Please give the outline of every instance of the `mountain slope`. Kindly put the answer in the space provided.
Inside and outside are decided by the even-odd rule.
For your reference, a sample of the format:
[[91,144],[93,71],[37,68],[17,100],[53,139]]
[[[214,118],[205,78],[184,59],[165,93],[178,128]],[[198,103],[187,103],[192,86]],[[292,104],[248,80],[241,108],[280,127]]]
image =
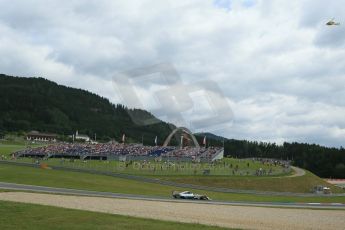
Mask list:
[[[11,131],[27,131],[34,130],[69,135],[78,130],[83,133],[93,136],[97,132],[97,138],[107,140],[111,138],[115,138],[120,139],[123,133],[133,141],[141,141],[143,135],[146,142],[152,142],[156,134],[161,142],[169,133],[174,126],[159,120],[145,110],[134,109],[130,110],[122,105],[115,105],[111,103],[106,99],[84,90],[63,86],[42,78],[33,78],[13,77],[5,75],[0,75],[0,130]],[[144,126],[138,125],[134,123],[128,113],[135,114],[136,119],[146,118],[156,119],[157,123],[152,125]]]
[[[164,140],[175,126],[161,121],[145,110],[134,109],[130,110],[122,105],[114,105],[104,98],[89,92],[60,85],[42,78],[27,78],[13,77],[0,74],[0,138],[5,132],[14,131],[27,131],[34,130],[57,133],[61,135],[70,135],[77,130],[92,137],[97,133],[97,139],[108,140],[114,138],[119,141],[124,132],[130,141],[141,142],[143,137],[145,145],[153,145],[155,136],[158,135],[158,144],[162,144]],[[325,147],[313,144],[299,143],[285,143],[281,145],[270,143],[242,140],[227,139],[210,133],[200,133],[195,136],[201,144],[205,135],[209,146],[225,146],[225,155],[242,158],[257,157],[293,160],[294,165],[305,168],[322,177],[328,177],[345,178],[345,149]],[[137,124],[147,119],[157,120],[156,124],[144,126]],[[173,145],[179,143],[178,139],[172,141]],[[135,124],[128,112],[134,116]]]
[[206,132],[202,132],[200,133],[196,133],[195,136],[198,136],[203,138],[204,137],[208,138],[206,139],[209,140],[223,141],[223,139],[226,139],[224,137],[216,135],[212,133]]

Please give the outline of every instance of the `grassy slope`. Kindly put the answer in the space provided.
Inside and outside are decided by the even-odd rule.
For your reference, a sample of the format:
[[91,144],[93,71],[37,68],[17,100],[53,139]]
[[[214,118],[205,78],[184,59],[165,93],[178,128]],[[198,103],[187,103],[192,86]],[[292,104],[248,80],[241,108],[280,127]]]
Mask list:
[[[60,166],[76,168],[89,168],[104,171],[122,172],[123,173],[147,176],[169,176],[173,175],[180,176],[187,176],[194,175],[194,170],[200,177],[205,169],[210,169],[210,175],[227,176],[232,176],[232,170],[228,165],[239,165],[239,169],[235,173],[235,175],[246,175],[247,171],[249,176],[253,175],[257,169],[261,168],[269,170],[269,166],[257,162],[253,163],[252,161],[246,160],[241,160],[240,164],[237,159],[224,159],[223,162],[215,165],[204,163],[195,164],[190,162],[181,162],[175,163],[171,166],[169,166],[164,162],[158,162],[150,161],[148,165],[147,161],[146,163],[137,161],[127,167],[126,168],[126,163],[118,161],[80,160],[75,160],[72,162],[67,159],[63,160],[55,158],[48,158],[50,159],[40,161],[53,166]],[[272,167],[274,175],[288,175],[288,173],[284,173],[284,169],[279,166],[274,166]],[[17,161],[22,162],[27,162],[32,163],[34,159],[25,157],[27,158],[18,158]],[[245,166],[247,162],[250,163],[250,167]],[[226,167],[222,164],[226,161]]]
[[[74,162],[64,161],[63,165],[69,167],[94,168],[92,169],[111,171],[120,171],[124,173],[143,175],[150,176],[156,175],[167,176],[174,175],[178,176],[193,175],[195,169],[196,175],[202,175],[205,168],[206,169],[210,169],[210,175],[214,175],[233,176],[233,172],[236,166],[238,166],[238,171],[234,171],[235,175],[246,175],[247,172],[251,175],[260,168],[267,170],[272,169],[273,171],[273,175],[287,175],[281,166],[270,166],[262,164],[260,162],[248,160],[242,160],[230,158],[224,158],[222,162],[214,166],[207,163],[197,164],[196,171],[193,163],[178,163],[169,169],[165,163],[150,162],[150,166],[146,165],[141,169],[142,162],[139,164],[136,163],[126,168],[122,162],[116,161],[103,162],[95,160],[90,161],[86,159],[86,161],[76,160]],[[10,156],[12,152],[18,151],[26,148],[26,143],[24,140],[10,141],[6,141],[0,140],[0,155]],[[51,165],[61,165],[61,159],[57,159],[49,158],[46,162]],[[32,162],[32,159],[26,158],[19,158],[18,161],[28,162]],[[43,144],[30,144],[30,147],[37,147]],[[153,169],[155,165],[156,170]],[[231,164],[232,168],[229,168]]]
[[[274,177],[264,176],[260,177],[254,176],[202,176],[178,175],[174,172],[171,172],[171,175],[166,175],[154,174],[148,175],[135,169],[122,170],[125,168],[111,166],[112,162],[105,164],[105,162],[95,161],[84,163],[80,161],[77,161],[73,163],[67,161],[63,164],[65,167],[80,168],[90,168],[103,171],[112,171],[139,175],[156,176],[161,179],[183,183],[229,188],[250,190],[287,192],[310,192],[311,188],[317,185],[322,185],[330,187],[334,193],[339,192],[345,192],[341,189],[328,183],[322,179],[309,172],[305,175],[300,177]],[[46,162],[50,165],[61,165],[59,159],[50,159]],[[29,162],[32,163],[33,159],[22,159],[22,158],[17,161]],[[119,165],[119,162],[115,163]],[[170,172],[168,171],[164,173]]]
[[25,149],[25,146],[16,144],[8,144],[0,143],[0,155],[6,155],[6,156],[15,151],[22,150],[20,149]]
[[147,183],[141,183],[130,180],[123,179],[106,176],[72,172],[51,170],[37,169],[36,168],[15,166],[0,164],[0,181],[5,182],[12,182],[17,183],[38,185],[54,187],[72,188],[76,188],[88,190],[105,191],[130,194],[157,195],[162,195],[170,194],[173,189],[175,188],[167,186],[153,186]]
[[[0,140],[0,155],[10,156],[10,154],[17,151],[22,150],[26,148],[26,142],[24,141],[10,141]],[[42,146],[42,144],[30,144],[31,147],[35,147]]]
[[233,176],[229,177],[215,176],[207,176],[209,177],[201,176],[196,176],[176,177],[172,176],[164,177],[159,177],[159,178],[180,183],[184,183],[202,185],[217,187],[240,189],[255,190],[264,191],[295,192],[299,192],[308,193],[313,186],[318,185],[322,185],[330,187],[334,193],[337,192],[343,192],[345,191],[335,186],[328,183],[324,180],[307,171],[306,175],[298,177],[261,177]]
[[[101,191],[130,194],[138,194],[156,196],[169,197],[172,190],[181,190],[181,188],[176,188],[168,186],[134,181],[105,176],[91,174],[40,169],[21,166],[13,166],[0,164],[0,181],[7,182],[57,187]],[[268,196],[244,194],[232,194],[226,193],[208,192],[197,190],[193,190],[194,192],[201,193],[205,193],[213,199],[218,200],[245,201],[254,201],[291,202],[341,202],[345,203],[345,197],[299,197],[277,196]]]
[[116,215],[68,209],[52,207],[48,206],[27,204],[11,202],[6,202],[0,201],[0,228],[9,230],[14,229],[40,230],[51,229],[63,229],[74,230],[81,229],[85,230],[104,229],[126,229],[155,230],[170,230],[181,229],[179,230],[200,229],[211,230],[224,228],[214,227],[196,224],[188,224],[173,222],[154,220]]
[[[199,175],[203,175],[204,170],[211,170],[209,175],[228,176],[245,176],[243,175],[253,176],[258,169],[263,169],[267,171],[272,170],[271,175],[279,176],[284,175],[291,173],[287,171],[282,167],[278,165],[277,166],[264,164],[258,161],[233,159],[234,158],[224,158],[222,161],[215,164],[201,163],[196,164],[189,162],[175,162],[169,165],[165,162],[156,162],[152,161],[148,162],[134,162],[127,167],[125,167],[125,162],[115,161],[103,161],[84,159],[86,160],[75,160],[72,162],[67,159],[63,160],[55,158],[51,158],[40,161],[51,165],[62,165],[66,167],[93,168],[92,169],[107,171],[113,171],[131,174],[150,176],[160,175],[161,176],[169,176],[174,175],[178,176]],[[5,145],[0,145],[0,153],[3,151],[9,153],[11,149]],[[22,162],[33,162],[32,158],[25,157],[16,159]],[[12,147],[13,151],[26,148],[24,147],[26,146],[14,145]],[[238,166],[237,170],[234,169]]]

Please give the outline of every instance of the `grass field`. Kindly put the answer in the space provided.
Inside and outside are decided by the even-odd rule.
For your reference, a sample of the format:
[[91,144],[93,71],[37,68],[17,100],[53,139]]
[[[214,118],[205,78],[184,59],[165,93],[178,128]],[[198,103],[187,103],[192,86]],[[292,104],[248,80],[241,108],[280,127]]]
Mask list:
[[310,172],[306,171],[306,175],[295,177],[258,177],[236,176],[230,176],[226,177],[222,176],[191,176],[179,177],[173,176],[157,177],[161,179],[181,183],[201,185],[215,187],[228,188],[249,190],[268,191],[287,192],[307,193],[316,185],[321,185],[325,186],[330,187],[333,193],[344,193],[344,190],[336,186],[330,184]]
[[[209,163],[176,162],[165,162],[143,161],[126,162],[116,161],[85,160],[78,160],[51,158],[39,161],[42,163],[46,163],[52,166],[61,166],[73,168],[89,169],[93,169],[101,171],[118,172],[129,174],[148,176],[169,176],[173,175],[178,176],[201,176],[205,174],[205,170],[209,171],[207,175],[222,176],[254,176],[257,170],[261,169],[267,172],[266,176],[277,176],[288,175],[291,171],[278,165],[274,166],[275,165],[269,166],[258,161],[237,159],[229,158],[225,158],[219,162],[213,164]],[[15,161],[22,162],[27,162],[32,163],[36,161],[34,158],[19,158]],[[267,174],[271,169],[271,174]]]
[[9,156],[10,154],[11,153],[15,151],[21,150],[27,148],[23,145],[14,144],[8,143],[0,143],[0,155],[4,155]]
[[[16,166],[0,164],[0,181],[5,182],[28,184],[55,187],[70,188],[118,193],[131,194],[138,194],[152,196],[170,197],[171,192],[174,190],[181,190],[181,188],[156,184],[135,181],[111,177],[109,176],[95,175],[86,173],[82,173],[43,169],[20,166]],[[303,197],[281,196],[242,194],[235,194],[203,191],[197,190],[192,191],[203,194],[206,194],[215,200],[242,201],[271,202],[340,202],[345,203],[345,197]]]
[[[185,174],[191,174],[191,166],[180,164],[179,167],[180,171],[176,171],[176,167],[168,168],[158,173],[153,172],[151,166],[146,166],[142,168],[130,167],[126,168],[124,164],[120,162],[96,161],[97,160],[83,162],[79,160],[72,162],[68,160],[61,161],[61,159],[48,159],[48,165],[61,165],[78,168],[90,168],[100,170],[112,171],[157,177],[161,179],[183,183],[203,185],[218,187],[264,191],[301,192],[309,192],[312,187],[316,185],[323,185],[331,187],[333,192],[344,192],[339,188],[327,183],[323,180],[309,172],[305,175],[300,177],[260,176],[246,176],[245,171],[254,170],[260,167],[267,170],[272,166],[263,165],[262,163],[249,160],[226,159],[221,163],[213,168],[208,164],[204,164],[203,167],[208,168],[212,171],[225,170],[229,173],[237,164],[239,169],[237,174],[224,176],[218,175],[224,173],[220,171],[214,175],[200,175],[202,170],[200,167],[198,175],[190,175],[186,176]],[[25,167],[5,165],[0,164],[0,181],[56,187],[72,188],[130,194],[138,194],[168,197],[172,190],[182,190],[180,188],[140,182],[105,176],[82,173],[52,170],[45,170]],[[312,197],[308,198],[279,196],[269,196],[242,194],[234,194],[224,193],[208,192],[206,193],[214,199],[222,200],[245,201],[269,201],[292,202],[345,202],[345,199],[341,197]],[[24,143],[9,143],[0,142],[0,154],[7,154],[25,148]],[[33,159],[24,158],[19,161],[33,162]],[[273,166],[277,173],[281,166]],[[205,191],[195,191],[193,192],[205,193]],[[276,173],[279,175],[287,175],[287,173],[283,174]],[[224,170],[224,164],[228,167]],[[232,169],[228,168],[232,165]],[[242,176],[239,172],[243,172]]]
[[[25,149],[27,146],[25,142],[21,141],[22,142],[16,141],[10,141],[0,140],[0,156],[3,155],[4,155],[7,157],[9,157],[13,152]],[[42,146],[42,144],[30,144],[31,147],[35,147]]]
[[206,230],[210,230],[223,229],[223,228],[194,224],[189,224],[173,222],[154,220],[116,215],[76,210],[61,208],[39,205],[0,201],[0,229],[15,230],[19,229],[36,230],[57,229],[76,230],[81,229],[85,230],[104,229],[117,229],[160,230],[173,230],[177,229],[182,230],[195,230],[199,229]]
[[[183,162],[156,162],[152,161],[148,162],[126,162],[115,161],[83,160],[75,160],[71,161],[68,159],[60,159],[48,158],[50,159],[40,161],[53,165],[62,165],[66,167],[95,169],[105,171],[120,172],[129,174],[144,175],[148,176],[157,175],[164,176],[169,175],[177,175],[181,176],[190,175],[203,175],[207,170],[209,175],[238,176],[254,176],[257,170],[261,169],[267,172],[268,176],[286,175],[290,173],[290,171],[278,165],[271,165],[263,164],[259,161],[245,160],[229,158],[225,158],[220,162],[215,164],[203,163],[196,163],[198,164]],[[25,142],[8,142],[0,141],[0,157],[3,153],[8,158],[12,152],[24,149],[27,147]],[[27,158],[18,158],[17,161],[26,162],[33,162],[35,159]],[[40,146],[39,144],[31,144],[30,147],[35,147]]]

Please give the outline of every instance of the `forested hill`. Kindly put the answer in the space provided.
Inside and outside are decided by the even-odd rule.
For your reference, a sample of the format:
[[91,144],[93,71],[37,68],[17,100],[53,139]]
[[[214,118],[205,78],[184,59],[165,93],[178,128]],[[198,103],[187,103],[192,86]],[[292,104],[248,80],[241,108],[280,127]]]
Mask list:
[[[174,127],[174,125],[160,121],[147,111],[135,109],[130,110],[122,105],[114,105],[104,98],[84,90],[72,88],[60,85],[42,78],[29,78],[13,77],[0,74],[0,134],[7,132],[15,132],[35,130],[45,132],[53,132],[65,136],[70,135],[77,130],[92,137],[97,133],[97,139],[106,141],[114,138],[119,141],[124,132],[131,142],[141,142],[143,136],[145,145],[153,145],[155,136],[158,135],[158,144],[162,144],[165,139]],[[286,143],[279,145],[272,143],[254,142],[243,140],[228,139],[209,133],[200,133],[195,135],[201,144],[205,135],[207,139],[207,146],[225,146],[225,154],[240,158],[259,157],[293,160],[295,165],[309,170],[322,177],[330,177],[345,178],[345,148],[330,148],[312,144]],[[156,124],[144,126],[136,125],[144,119],[150,119],[157,120]],[[136,123],[132,122],[134,114]],[[127,113],[131,112],[132,117]]]
[[326,147],[314,144],[300,143],[292,142],[294,143],[285,143],[282,145],[277,145],[273,143],[253,142],[247,141],[229,140],[225,142],[225,148],[231,153],[240,158],[253,157],[260,157],[292,160],[294,165],[311,171],[321,177],[328,178],[345,178],[345,148],[334,148]]
[[[0,74],[0,132],[17,131],[28,131],[35,130],[45,132],[51,132],[63,135],[70,135],[77,130],[81,133],[93,137],[96,132],[98,139],[109,140],[112,138],[121,139],[123,132],[132,141],[141,142],[143,136],[145,144],[151,144],[157,134],[159,143],[169,134],[173,125],[160,121],[147,111],[136,109],[128,109],[122,105],[115,105],[111,103],[107,99],[84,90],[59,85],[54,82],[41,78],[33,78],[13,77]],[[146,126],[138,125],[138,121],[143,118],[157,120],[158,123]],[[128,111],[135,115],[135,124]]]
[[281,146],[274,143],[259,142],[255,141],[228,139],[208,133],[200,133],[195,135],[201,144],[205,135],[207,138],[207,144],[211,146],[224,146],[225,154],[233,157],[244,158],[250,158],[254,157],[263,158],[270,158],[287,160],[291,160],[295,166],[307,169],[321,177],[328,178],[345,178],[345,150],[343,147],[339,148],[334,148],[322,146],[316,144],[300,143],[295,142],[291,143],[283,143]]

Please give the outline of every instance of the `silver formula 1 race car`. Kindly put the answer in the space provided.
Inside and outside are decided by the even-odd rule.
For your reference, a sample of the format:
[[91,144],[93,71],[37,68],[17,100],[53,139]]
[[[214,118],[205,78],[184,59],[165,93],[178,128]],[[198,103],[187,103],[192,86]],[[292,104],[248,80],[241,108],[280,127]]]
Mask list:
[[172,194],[173,198],[180,199],[186,199],[203,200],[212,200],[207,196],[205,195],[195,194],[189,191],[180,192],[176,191],[173,191]]

